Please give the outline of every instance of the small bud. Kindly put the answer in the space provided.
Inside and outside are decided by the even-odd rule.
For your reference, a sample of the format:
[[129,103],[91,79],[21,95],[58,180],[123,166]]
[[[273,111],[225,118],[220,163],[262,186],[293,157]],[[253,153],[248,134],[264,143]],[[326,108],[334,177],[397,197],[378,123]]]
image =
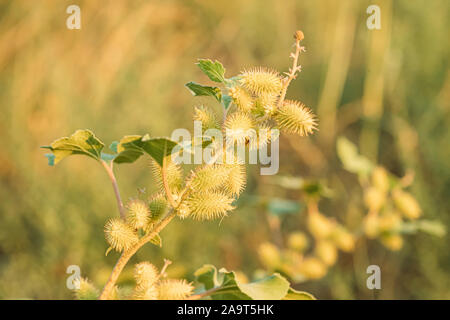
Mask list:
[[321,214],[319,213],[313,213],[308,215],[308,220],[307,222],[308,228],[312,235],[316,238],[322,239],[330,236],[334,228],[334,226],[332,222],[327,218]]
[[318,279],[324,277],[327,272],[327,268],[325,264],[323,263],[318,259],[314,257],[310,257],[304,259],[299,267],[299,269],[300,273],[304,275],[306,278],[311,279]]
[[400,226],[402,222],[402,218],[401,218],[400,214],[394,211],[390,211],[383,214],[383,215],[379,217],[379,227],[382,232],[393,232],[397,230]]
[[403,239],[400,235],[396,234],[385,234],[381,237],[381,241],[384,246],[393,251],[397,251],[401,249],[403,246]]
[[355,239],[353,235],[343,227],[338,227],[334,233],[333,238],[336,245],[339,249],[345,252],[350,252],[354,250],[355,244]]
[[280,253],[277,247],[269,242],[265,242],[260,245],[258,249],[258,254],[259,258],[264,266],[269,269],[276,269],[279,264],[281,260]]
[[374,239],[378,235],[380,230],[379,227],[379,217],[376,215],[372,214],[368,214],[365,218],[363,222],[364,231],[366,235],[369,239]]
[[302,232],[294,232],[289,235],[288,240],[288,246],[292,249],[302,252],[308,247],[308,239],[304,233]]
[[316,245],[315,252],[317,256],[318,257],[328,266],[334,265],[337,259],[337,251],[335,246],[329,241],[319,241]]
[[134,277],[138,286],[142,288],[147,288],[151,287],[155,284],[158,279],[158,271],[156,267],[152,264],[148,262],[142,262],[140,263],[135,265],[134,272]]
[[418,203],[414,197],[410,193],[403,191],[399,189],[395,189],[393,193],[393,199],[396,206],[402,213],[406,218],[411,219],[416,219],[420,217],[422,211]]
[[98,290],[91,282],[84,278],[76,279],[79,289],[75,291],[75,295],[76,299],[81,300],[95,300],[97,299],[99,295],[99,291]]
[[302,31],[298,30],[297,30],[294,35],[294,39],[298,41],[302,41],[304,39],[304,35]]
[[389,180],[387,171],[382,167],[377,166],[373,171],[372,174],[372,182],[375,188],[384,193],[388,191],[389,189]]
[[370,211],[378,212],[383,206],[385,204],[386,198],[386,194],[374,187],[369,187],[369,188],[365,190],[364,196],[364,200],[367,207]]

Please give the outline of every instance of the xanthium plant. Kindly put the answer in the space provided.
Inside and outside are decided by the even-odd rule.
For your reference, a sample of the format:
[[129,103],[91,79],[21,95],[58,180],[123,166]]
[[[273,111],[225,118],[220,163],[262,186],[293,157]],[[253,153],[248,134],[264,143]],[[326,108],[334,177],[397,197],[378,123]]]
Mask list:
[[[206,106],[196,106],[193,119],[202,122],[202,138],[193,140],[190,146],[182,145],[168,138],[133,135],[123,137],[120,141],[112,143],[110,147],[113,153],[102,152],[104,145],[90,130],[79,130],[70,136],[58,139],[49,146],[44,146],[52,152],[46,155],[51,166],[71,155],[82,154],[97,160],[104,168],[111,179],[120,215],[107,221],[104,229],[106,241],[110,246],[107,253],[112,250],[122,253],[102,291],[97,290],[87,279],[81,279],[77,299],[120,299],[197,299],[209,296],[213,298],[262,299],[314,299],[310,294],[292,289],[286,279],[277,273],[253,283],[243,284],[233,272],[206,265],[196,272],[198,283],[203,283],[205,291],[193,295],[193,285],[184,280],[165,279],[166,262],[160,273],[150,262],[141,262],[135,266],[136,287],[131,295],[124,295],[116,284],[119,276],[129,260],[143,245],[150,242],[161,247],[162,243],[159,233],[174,218],[208,220],[223,218],[235,208],[233,202],[243,192],[246,182],[245,164],[215,137],[208,134],[209,129],[223,130],[226,139],[235,145],[255,149],[263,147],[279,137],[268,133],[268,129],[275,129],[304,136],[311,134],[317,128],[317,121],[313,113],[303,103],[285,99],[288,86],[300,70],[298,59],[304,48],[300,44],[304,36],[299,30],[295,34],[295,51],[291,53],[292,67],[282,75],[274,70],[262,67],[250,68],[231,78],[225,78],[225,69],[220,62],[200,59],[196,65],[214,82],[221,84],[222,88],[189,82],[186,86],[194,96],[209,96],[219,102],[223,109],[222,119]],[[114,164],[131,163],[144,154],[151,156],[151,170],[159,191],[144,200],[138,197],[123,205],[113,169]],[[206,143],[211,147],[212,161],[199,165],[185,176],[179,163],[173,160],[173,155],[191,152],[192,148]],[[210,284],[219,274],[223,276],[223,283]],[[226,294],[221,289],[223,284],[227,286]],[[209,277],[212,281],[204,282]],[[252,132],[257,133],[256,139]]]

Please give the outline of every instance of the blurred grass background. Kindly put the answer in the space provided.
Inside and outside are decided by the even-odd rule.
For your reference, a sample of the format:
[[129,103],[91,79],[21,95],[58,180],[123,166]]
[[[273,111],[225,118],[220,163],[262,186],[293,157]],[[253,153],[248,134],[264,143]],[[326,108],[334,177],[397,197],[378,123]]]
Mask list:
[[[357,144],[363,154],[401,176],[409,168],[417,173],[412,191],[422,205],[425,218],[439,219],[448,226],[450,203],[450,107],[449,41],[450,5],[447,0],[420,1],[275,1],[264,0],[232,1],[27,1],[1,1],[0,11],[0,298],[64,299],[73,297],[66,287],[66,267],[73,264],[81,266],[82,274],[102,286],[118,256],[114,253],[104,256],[107,246],[103,236],[103,225],[109,217],[118,215],[109,180],[100,166],[92,160],[77,156],[50,168],[39,147],[81,128],[90,128],[107,144],[127,134],[170,135],[174,128],[192,127],[192,107],[198,103],[183,86],[189,81],[207,82],[194,63],[198,57],[217,59],[225,65],[230,76],[249,66],[262,65],[284,71],[288,69],[293,31],[304,30],[307,52],[301,56],[302,72],[288,92],[288,97],[302,100],[318,114],[320,131],[311,138],[281,137],[280,173],[326,180],[336,197],[323,203],[322,211],[347,223],[364,212],[355,212],[361,193],[357,179],[344,171],[336,156],[335,143],[337,136],[344,135]],[[173,275],[191,277],[194,270],[206,263],[241,270],[249,276],[261,266],[255,250],[261,242],[271,238],[264,211],[246,202],[255,194],[293,198],[293,194],[268,186],[255,166],[249,169],[249,182],[239,209],[221,222],[175,221],[162,234],[164,246],[160,249],[147,245],[132,261],[150,260],[160,267],[164,257],[175,261],[169,269]],[[418,299],[450,298],[448,236],[442,239],[420,234],[408,238],[403,250],[393,253],[374,243],[363,249],[367,259],[359,260],[350,255],[341,255],[340,261],[325,278],[299,285],[322,299],[373,298],[373,293],[365,287],[367,263],[381,265],[383,289],[377,294],[377,298]],[[116,170],[123,198],[135,196],[137,187],[155,188],[146,161],[142,159],[135,164],[118,166]],[[65,25],[67,6],[75,3],[81,7],[82,30],[68,30]],[[366,26],[366,7],[377,3],[381,8],[382,30],[369,31]]]

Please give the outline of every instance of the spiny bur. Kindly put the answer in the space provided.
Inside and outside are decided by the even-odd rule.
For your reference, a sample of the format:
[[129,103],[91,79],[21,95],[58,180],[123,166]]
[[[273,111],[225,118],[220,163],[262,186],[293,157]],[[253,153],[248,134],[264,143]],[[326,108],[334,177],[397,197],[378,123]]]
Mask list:
[[198,106],[200,107],[195,107],[194,120],[195,121],[200,121],[202,124],[202,130],[204,131],[210,129],[220,129],[215,113],[207,107],[205,106]]
[[133,228],[138,229],[144,229],[147,225],[149,221],[150,217],[150,211],[147,204],[142,200],[138,199],[130,200],[127,206],[128,211],[127,214],[127,221]]
[[80,278],[76,280],[75,281],[76,286],[77,285],[79,289],[75,290],[75,295],[76,299],[81,300],[95,300],[97,299],[99,295],[99,291],[91,282],[84,278]]
[[278,94],[281,90],[283,85],[282,80],[279,74],[275,70],[271,70],[263,67],[257,67],[243,71],[240,76],[241,78],[240,83],[251,93],[256,95],[260,95],[266,93],[274,93]]
[[134,277],[137,285],[142,288],[148,288],[154,286],[154,284],[158,281],[159,273],[156,267],[152,264],[148,262],[142,262],[140,263],[135,265],[134,272]]
[[190,215],[193,219],[200,220],[210,220],[222,217],[226,215],[228,211],[229,211],[235,208],[230,204],[235,200],[224,193],[219,191],[213,191],[211,192],[195,192],[190,195],[187,200],[187,204],[191,212]]
[[119,218],[112,218],[106,223],[105,228],[105,237],[110,246],[114,249],[120,252],[121,251],[126,250],[133,246],[139,239],[137,234],[132,227]]
[[168,280],[163,280],[159,282],[158,287],[158,296],[159,300],[181,300],[185,299],[191,295],[193,291],[193,287],[191,283],[189,283],[185,280],[171,279],[166,279]]

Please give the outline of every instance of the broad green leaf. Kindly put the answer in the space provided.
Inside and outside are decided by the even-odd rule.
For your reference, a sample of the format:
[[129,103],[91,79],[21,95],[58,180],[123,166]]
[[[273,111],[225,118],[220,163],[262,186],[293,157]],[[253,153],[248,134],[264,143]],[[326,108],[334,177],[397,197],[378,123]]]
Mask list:
[[250,297],[254,300],[279,300],[284,298],[289,289],[290,284],[286,279],[279,274],[277,273],[270,276],[254,282],[246,284],[237,282],[238,286],[243,293]]
[[58,163],[65,158],[71,155],[85,155],[99,161],[101,158],[101,152],[104,146],[104,144],[89,130],[85,129],[83,130],[78,130],[69,137],[64,137],[56,140],[52,142],[50,146],[43,146],[40,148],[45,148],[52,151],[53,157],[48,154],[46,155],[49,161],[49,165],[53,165]]
[[205,86],[192,82],[190,82],[185,85],[191,92],[194,96],[211,96],[215,98],[220,103],[222,99],[222,94],[220,89],[216,87]]
[[223,95],[222,98],[222,105],[223,105],[225,110],[227,110],[229,107],[231,103],[232,99],[232,97],[228,95]]
[[397,231],[401,233],[408,233],[406,234],[415,233],[421,231],[435,236],[442,237],[446,234],[446,228],[444,224],[439,221],[423,220],[413,221],[403,222],[400,226]]
[[220,285],[217,277],[217,270],[214,266],[209,264],[205,264],[194,273],[196,280],[204,285],[205,290],[209,290]]
[[375,165],[371,161],[363,156],[359,154],[356,146],[347,139],[343,137],[339,137],[337,141],[337,153],[343,165],[346,170],[357,174],[361,176],[365,176],[369,175]]
[[208,76],[210,80],[217,82],[224,82],[225,80],[224,73],[225,75],[225,69],[221,63],[217,61],[213,62],[209,59],[199,59],[197,63],[196,63],[203,72]]
[[294,214],[298,213],[302,208],[302,207],[299,202],[284,199],[274,198],[270,199],[267,205],[269,212],[275,215],[279,215]]
[[143,153],[142,149],[138,145],[143,136],[137,135],[130,135],[128,136],[124,136],[115,147],[116,151],[118,154],[114,160],[115,163],[131,163],[137,160]]
[[170,155],[174,147],[178,145],[176,142],[166,138],[152,138],[148,135],[143,136],[135,135],[133,136],[126,136],[122,138],[117,146],[118,154],[114,160],[117,163],[131,163],[137,160],[142,155],[145,153],[149,154],[160,166],[162,164],[164,157]]
[[309,293],[304,291],[300,291],[290,288],[289,289],[287,295],[281,300],[316,300],[316,299],[313,295]]

